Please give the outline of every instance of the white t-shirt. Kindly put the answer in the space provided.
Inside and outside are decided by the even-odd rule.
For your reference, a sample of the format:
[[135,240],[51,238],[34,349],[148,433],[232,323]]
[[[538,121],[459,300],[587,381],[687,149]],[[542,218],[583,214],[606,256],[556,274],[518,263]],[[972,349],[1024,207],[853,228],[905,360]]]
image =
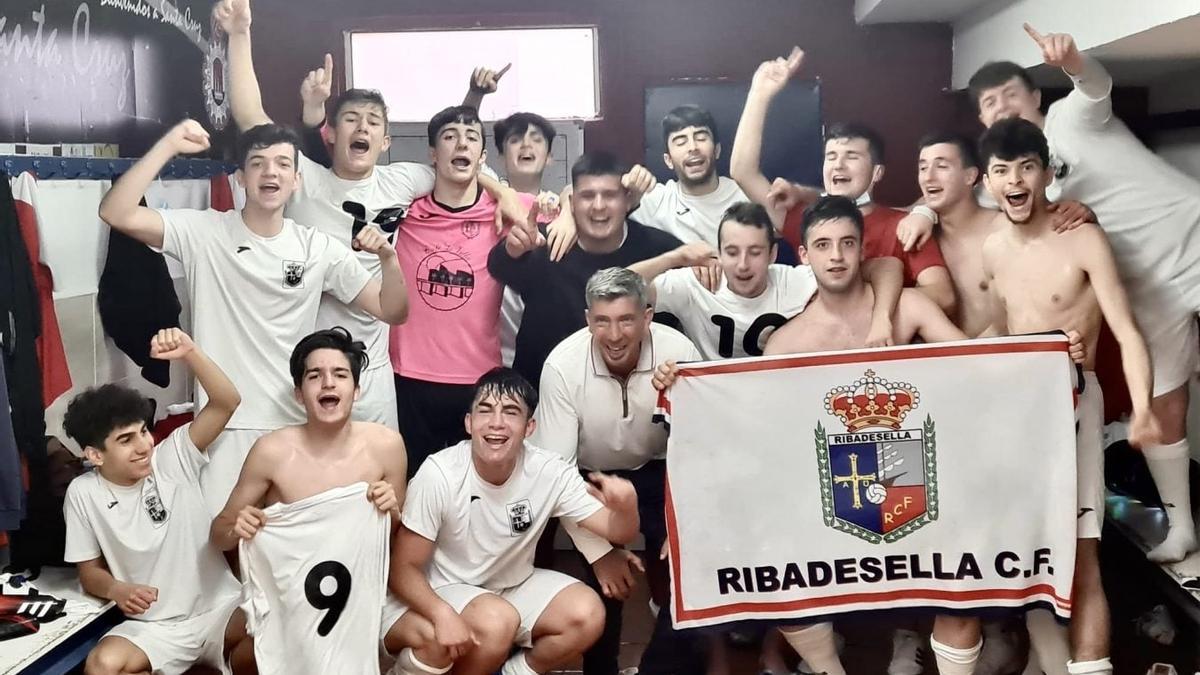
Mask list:
[[158,598],[147,612],[132,619],[143,621],[188,619],[221,606],[237,595],[239,587],[220,552],[209,544],[210,517],[199,484],[199,474],[209,458],[194,445],[189,434],[190,424],[179,428],[155,447],[151,459],[151,475],[132,486],[121,486],[105,480],[97,470],[75,478],[67,490],[64,507],[66,528],[65,561],[74,563],[103,558],[116,581],[151,586],[158,589]]
[[239,557],[244,585],[242,608],[246,615],[248,631],[254,636],[254,648],[258,671],[264,675],[324,675],[328,673],[379,674],[377,644],[385,599],[389,559],[390,519],[367,499],[367,483],[361,482],[329,490],[289,504],[277,503],[265,508],[266,523],[251,540],[239,542]]
[[[242,402],[227,426],[231,429],[272,429],[304,422],[301,406],[295,401],[288,363],[291,353],[300,339],[315,330],[318,306],[324,292],[344,303],[350,303],[370,281],[370,273],[358,262],[348,246],[324,234],[284,218],[281,233],[267,239],[250,232],[237,211],[160,210],[165,226],[163,251],[183,264],[192,310],[193,335],[196,341],[224,371],[240,391]],[[197,410],[205,405],[207,398],[198,382],[196,388]]]
[[534,552],[539,538],[550,518],[562,518],[572,522],[582,521],[603,508],[589,493],[576,468],[559,457],[527,442],[512,474],[503,485],[492,485],[477,475],[472,458],[471,443],[468,439],[428,457],[409,483],[401,521],[409,530],[436,543],[429,575],[432,588],[462,583],[497,591],[519,585],[532,574]]
[[652,460],[666,458],[667,430],[653,420],[659,392],[653,388],[652,379],[656,367],[669,359],[680,362],[700,360],[700,353],[687,337],[672,328],[655,323],[650,325],[650,335],[642,341],[638,364],[624,382],[611,374],[586,327],[565,338],[546,358],[539,389],[539,403],[535,416],[539,422],[531,441],[585,469],[602,471],[635,469]]
[[1048,193],[1051,198],[1077,200],[1089,206],[1095,213],[1112,246],[1122,278],[1131,287],[1173,280],[1186,273],[1200,273],[1200,184],[1163,160],[1142,144],[1112,112],[1111,79],[1097,61],[1085,57],[1085,70],[1074,79],[1076,86],[1065,98],[1051,105],[1044,124],[1056,177]]
[[695,196],[684,193],[679,183],[673,180],[657,185],[642,197],[639,207],[631,215],[632,219],[645,225],[657,228],[672,234],[685,243],[696,241],[705,241],[717,247],[717,231],[723,214],[732,204],[749,200],[733,179],[718,176],[718,188],[708,195]]
[[671,270],[657,277],[654,282],[657,295],[656,310],[673,314],[680,320],[684,332],[695,344],[703,358],[707,360],[762,355],[765,344],[772,331],[802,312],[818,288],[811,267],[771,264],[768,269],[768,282],[764,291],[755,298],[742,297],[730,291],[724,278],[719,289],[714,293],[702,286],[691,269],[684,268]]
[[[367,223],[376,223],[396,217],[418,197],[429,194],[433,188],[435,175],[432,166],[405,162],[376,166],[368,177],[360,180],[346,180],[338,177],[332,170],[318,164],[300,154],[301,187],[293,196],[286,210],[286,215],[300,225],[317,229],[350,248],[355,219],[343,205],[352,202],[347,208],[360,212]],[[318,329],[342,325],[367,346],[370,368],[391,367],[388,355],[388,325],[369,314],[332,297],[322,297],[316,323]],[[381,278],[381,265],[377,255],[359,250],[355,256],[373,278]]]

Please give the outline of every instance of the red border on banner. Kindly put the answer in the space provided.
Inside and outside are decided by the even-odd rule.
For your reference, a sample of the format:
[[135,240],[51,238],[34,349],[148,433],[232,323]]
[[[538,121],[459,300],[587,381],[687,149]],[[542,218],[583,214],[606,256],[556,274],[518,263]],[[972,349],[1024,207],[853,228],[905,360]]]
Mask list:
[[[936,601],[1027,600],[1044,594],[1052,597],[1059,608],[1070,610],[1072,604],[1070,599],[1059,597],[1050,584],[1041,584],[1021,589],[984,589],[969,591],[951,591],[935,589],[920,589],[867,593],[849,593],[819,598],[781,602],[743,602],[692,610],[685,609],[682,591],[678,530],[668,471],[665,488],[665,510],[676,621],[690,621],[732,615],[744,612],[769,611],[785,612],[817,608],[833,608],[852,604],[914,599]],[[1016,340],[973,344],[962,342],[929,347],[892,348],[841,353],[826,353],[740,361],[736,363],[717,362],[701,366],[681,366],[679,376],[699,377],[705,375],[763,371],[802,367],[992,354],[1055,352],[1068,352],[1068,341],[1063,337],[1058,339],[1030,341]],[[661,394],[659,406],[670,410],[670,400]]]

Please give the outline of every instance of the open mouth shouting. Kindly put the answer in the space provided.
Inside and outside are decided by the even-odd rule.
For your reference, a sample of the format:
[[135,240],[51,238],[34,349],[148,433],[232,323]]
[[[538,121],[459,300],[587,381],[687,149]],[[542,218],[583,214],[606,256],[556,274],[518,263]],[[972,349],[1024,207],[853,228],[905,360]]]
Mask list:
[[504,449],[509,440],[509,436],[505,434],[485,434],[482,438],[486,446],[491,449],[497,451]]
[[323,410],[330,411],[335,410],[339,405],[341,401],[341,397],[337,394],[329,393],[327,394],[322,394],[317,400],[318,404]]
[[363,136],[352,140],[349,146],[349,152],[352,157],[364,157],[370,152],[371,146],[369,140]]
[[272,181],[265,181],[259,185],[259,192],[264,195],[271,196],[277,195],[280,190],[280,186],[278,182]]

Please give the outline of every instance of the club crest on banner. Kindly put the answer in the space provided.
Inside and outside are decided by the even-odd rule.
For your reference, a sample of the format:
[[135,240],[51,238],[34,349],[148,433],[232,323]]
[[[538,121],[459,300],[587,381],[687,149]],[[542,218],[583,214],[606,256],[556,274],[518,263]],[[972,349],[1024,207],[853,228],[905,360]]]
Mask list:
[[838,418],[846,428],[846,433],[828,433],[819,422],[815,434],[823,512],[825,525],[873,543],[896,541],[937,519],[938,503],[935,425],[930,415],[919,428],[902,428],[905,418],[920,405],[920,392],[910,384],[885,380],[872,370],[866,370],[863,377],[851,384],[835,387],[826,394],[824,404],[826,412]]

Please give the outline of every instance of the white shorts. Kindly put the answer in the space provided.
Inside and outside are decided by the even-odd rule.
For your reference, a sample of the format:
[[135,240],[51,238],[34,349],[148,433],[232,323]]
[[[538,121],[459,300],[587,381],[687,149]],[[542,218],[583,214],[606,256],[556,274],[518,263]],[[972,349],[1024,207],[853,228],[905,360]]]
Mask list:
[[195,665],[206,665],[217,669],[224,675],[231,673],[223,654],[226,628],[233,613],[238,607],[238,596],[233,596],[224,604],[206,613],[185,619],[169,621],[142,621],[129,619],[113,628],[106,636],[115,636],[127,639],[141,650],[147,657],[151,665],[151,671],[157,675],[181,675]]
[[[1162,282],[1153,286],[1148,283],[1143,288],[1129,287],[1129,298],[1133,313],[1142,332],[1151,355],[1154,382],[1153,395],[1158,396],[1171,392],[1186,384],[1200,365],[1200,340],[1196,322],[1200,299],[1189,300],[1176,284]],[[1200,288],[1196,288],[1192,293],[1200,293]]]
[[1103,395],[1095,372],[1085,372],[1084,390],[1078,399],[1076,407],[1077,469],[1077,539],[1100,539],[1105,514],[1104,451],[1102,436],[1104,415]]
[[252,445],[269,431],[260,429],[225,429],[208,448],[209,463],[201,470],[200,481],[201,489],[210,514],[215,517],[224,507],[232,490],[236,483],[245,460]]
[[395,431],[399,431],[395,383],[390,361],[378,367],[372,367],[360,374],[360,398],[354,402],[352,413],[353,420],[374,422],[384,425]]
[[[532,575],[521,584],[496,592],[468,584],[451,584],[434,589],[435,593],[450,605],[457,612],[461,613],[473,599],[485,593],[493,593],[513,606],[519,614],[520,624],[514,643],[518,647],[531,648],[533,627],[544,611],[561,591],[572,584],[581,583],[578,579],[556,571],[544,569],[534,569]],[[409,610],[389,593],[384,606],[381,636],[381,640],[396,622]]]

